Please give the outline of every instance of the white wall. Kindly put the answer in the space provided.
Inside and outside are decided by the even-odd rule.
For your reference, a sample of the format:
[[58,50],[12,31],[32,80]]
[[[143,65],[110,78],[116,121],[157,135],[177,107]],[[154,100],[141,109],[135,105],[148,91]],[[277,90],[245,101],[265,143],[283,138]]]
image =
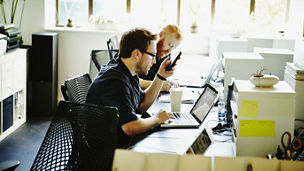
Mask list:
[[[67,31],[63,31],[45,30],[44,27],[45,19],[44,15],[45,11],[45,0],[27,0],[25,6],[23,20],[21,28],[21,31],[25,45],[31,45],[32,41],[32,34],[39,32],[58,32],[59,36],[58,45],[58,99],[63,99],[60,89],[60,85],[68,78],[82,74],[83,74],[89,71],[89,67],[90,53],[92,49],[106,49],[106,42],[107,38],[113,34],[113,32],[83,32],[75,31],[71,32]],[[19,25],[19,21],[20,15],[17,14],[22,9],[17,9],[15,22],[18,27]],[[7,14],[10,10],[11,0],[6,1],[6,8]],[[2,16],[0,21],[2,23]],[[18,8],[21,7],[19,4]]]

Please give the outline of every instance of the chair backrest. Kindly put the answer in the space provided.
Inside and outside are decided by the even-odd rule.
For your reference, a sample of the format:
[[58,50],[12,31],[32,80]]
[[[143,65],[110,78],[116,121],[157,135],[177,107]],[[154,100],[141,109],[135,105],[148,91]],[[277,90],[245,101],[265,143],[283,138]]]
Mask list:
[[31,170],[107,170],[111,170],[114,152],[117,142],[117,129],[118,119],[117,108],[102,106],[98,106],[86,104],[80,104],[64,101],[60,101],[57,111],[49,127],[45,137],[33,163]]
[[112,58],[110,54],[111,53],[113,57],[115,57],[117,56],[117,52],[116,51],[102,50],[92,50],[91,52],[90,69],[89,73],[92,79],[96,78],[97,75],[100,70],[100,68],[106,65]]
[[65,81],[64,85],[61,85],[61,91],[63,95],[64,99],[64,100],[73,102],[78,103],[85,103],[87,94],[88,88],[92,81],[89,75],[89,74],[86,73],[86,74],[79,76],[71,78]]
[[[115,36],[111,36],[107,41],[107,47],[109,51],[109,55],[111,59],[115,57],[114,55],[117,54],[118,50],[119,50],[119,39],[117,35],[113,35]],[[114,53],[115,51],[116,53]]]

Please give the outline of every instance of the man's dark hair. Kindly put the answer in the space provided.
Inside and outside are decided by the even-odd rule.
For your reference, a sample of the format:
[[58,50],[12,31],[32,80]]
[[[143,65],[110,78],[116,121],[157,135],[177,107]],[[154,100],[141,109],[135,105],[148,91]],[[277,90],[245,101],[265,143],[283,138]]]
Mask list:
[[137,29],[133,29],[123,34],[120,41],[119,56],[119,57],[123,58],[127,58],[131,56],[132,51],[136,49],[140,50],[141,52],[146,51],[149,45],[151,40],[157,40],[157,35],[153,34],[149,31],[145,29],[139,28],[135,28]]

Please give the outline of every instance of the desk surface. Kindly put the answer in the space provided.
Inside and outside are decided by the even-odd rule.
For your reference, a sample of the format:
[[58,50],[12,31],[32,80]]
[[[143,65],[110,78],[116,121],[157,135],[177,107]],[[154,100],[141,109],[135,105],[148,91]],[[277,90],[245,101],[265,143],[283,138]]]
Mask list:
[[[199,128],[161,128],[157,127],[145,133],[139,135],[132,138],[131,146],[130,149],[134,151],[143,152],[162,153],[166,153],[185,154],[189,150],[192,145],[202,133],[207,125],[210,127],[216,126],[218,122],[217,117],[217,107],[213,107],[213,108],[208,115],[205,120]],[[199,77],[203,75],[207,75],[211,67],[215,60],[212,58],[201,56],[183,55],[177,66],[175,72],[174,76],[178,78],[185,78],[190,76],[194,78]],[[214,136],[215,140],[208,148],[203,155],[212,156],[235,156],[233,148],[233,143],[230,141],[221,142],[223,138],[222,136],[220,140],[216,141],[216,136]],[[168,111],[171,111],[171,107],[170,103],[160,103],[157,99],[149,109],[147,112],[151,114],[156,113],[161,109]],[[194,104],[182,104],[181,109],[182,112],[189,112]],[[185,70],[185,68],[191,68],[191,70]],[[227,138],[231,139],[231,136]],[[196,91],[199,89],[195,89]]]
[[[213,108],[208,115],[205,120],[199,128],[155,128],[150,131],[135,137],[131,140],[133,145],[130,148],[131,150],[139,152],[164,153],[185,154],[196,140],[202,133],[206,126],[210,127],[214,127],[218,123],[217,118],[217,107],[213,107]],[[231,141],[231,137],[220,137],[221,140],[217,140],[218,137],[214,136],[215,141],[211,143],[207,150],[205,151],[204,155],[209,156],[235,156],[233,148],[233,144]],[[153,104],[148,111],[150,114],[155,113],[162,109],[170,111],[170,103],[160,103],[157,99]],[[181,111],[185,112],[189,112],[194,104],[182,104]],[[223,140],[225,142],[219,142]]]

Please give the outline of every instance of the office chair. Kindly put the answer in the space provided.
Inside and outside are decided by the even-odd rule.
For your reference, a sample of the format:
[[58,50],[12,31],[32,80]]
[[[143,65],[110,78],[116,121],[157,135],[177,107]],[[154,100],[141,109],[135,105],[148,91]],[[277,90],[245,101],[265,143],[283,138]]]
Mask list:
[[109,55],[112,60],[115,56],[116,53],[117,55],[119,48],[119,39],[117,35],[115,35],[111,37],[107,40],[107,47],[109,51]]
[[72,78],[69,79],[65,81],[64,85],[61,85],[61,91],[64,98],[64,100],[73,102],[78,103],[85,103],[87,94],[88,88],[91,83],[92,82],[90,77],[89,74],[86,73],[86,74]]
[[102,50],[92,50],[91,52],[91,56],[89,73],[91,77],[92,78],[96,78],[97,75],[101,68],[102,67],[106,65],[112,58],[110,54],[115,58],[118,55],[116,51]]
[[45,137],[33,163],[31,169],[32,171],[51,170],[111,170],[114,152],[117,142],[117,129],[118,119],[117,108],[105,106],[98,106],[86,104],[81,104],[65,101],[61,101],[59,104],[58,109],[49,127]]

